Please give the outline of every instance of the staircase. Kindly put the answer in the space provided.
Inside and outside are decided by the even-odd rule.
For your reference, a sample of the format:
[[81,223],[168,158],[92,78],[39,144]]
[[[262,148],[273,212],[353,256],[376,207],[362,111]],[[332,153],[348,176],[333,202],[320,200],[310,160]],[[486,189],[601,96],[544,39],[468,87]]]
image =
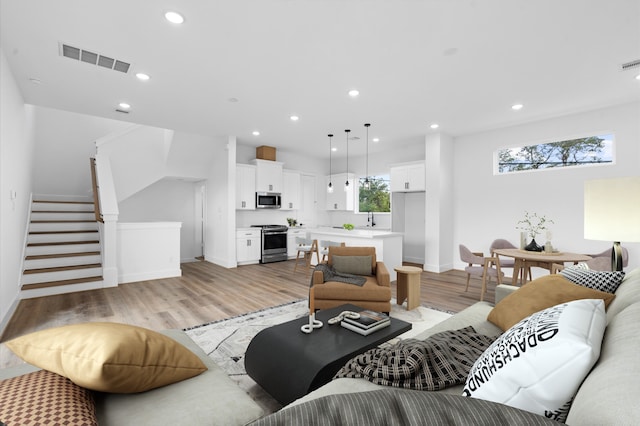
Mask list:
[[31,297],[100,288],[102,283],[102,270],[99,233],[94,211],[94,203],[89,201],[74,201],[34,199],[32,207],[21,285],[25,297]]

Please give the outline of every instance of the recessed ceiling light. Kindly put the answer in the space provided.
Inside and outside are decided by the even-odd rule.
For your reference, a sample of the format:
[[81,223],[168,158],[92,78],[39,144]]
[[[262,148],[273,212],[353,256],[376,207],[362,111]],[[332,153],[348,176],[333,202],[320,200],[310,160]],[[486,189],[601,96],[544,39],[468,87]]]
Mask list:
[[170,22],[176,24],[180,24],[184,22],[184,17],[180,14],[176,12],[170,11],[166,13],[165,14],[165,18]]
[[290,119],[293,121],[298,121],[299,119],[299,117],[295,115],[291,115],[293,116],[290,116]]
[[123,102],[119,104],[120,107],[124,109],[128,109],[132,106],[130,104]]
[[511,108],[516,111],[521,109],[523,108],[523,104],[513,104]]
[[373,138],[372,141],[374,142],[378,142],[381,140],[378,138]]
[[260,134],[260,132],[258,131],[254,131],[251,133],[255,136],[259,136]]
[[29,78],[29,81],[33,84],[38,85],[42,83],[42,81],[40,79],[36,78]]
[[332,147],[331,151],[334,152],[338,151],[337,150],[337,148],[336,147]]
[[430,127],[431,129],[435,129],[439,128],[439,124],[435,123],[431,124]]
[[359,95],[359,91],[355,89],[353,89],[348,92],[349,96],[353,97],[357,97]]
[[142,81],[146,81],[150,79],[150,76],[144,73],[138,72],[140,73],[136,73],[136,77],[140,80]]
[[640,80],[640,74],[639,74],[635,76],[635,79]]

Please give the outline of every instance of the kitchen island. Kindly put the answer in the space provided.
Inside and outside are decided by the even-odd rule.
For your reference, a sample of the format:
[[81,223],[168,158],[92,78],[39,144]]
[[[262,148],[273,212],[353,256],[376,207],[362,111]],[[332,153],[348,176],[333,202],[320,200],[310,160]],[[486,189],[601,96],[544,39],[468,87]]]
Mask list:
[[383,261],[389,272],[391,281],[396,280],[396,272],[394,268],[402,266],[403,234],[386,230],[366,228],[366,229],[359,228],[350,230],[340,228],[324,227],[307,229],[308,238],[318,240],[318,245],[322,241],[331,241],[343,243],[347,246],[355,246],[376,247],[376,257],[378,261]]

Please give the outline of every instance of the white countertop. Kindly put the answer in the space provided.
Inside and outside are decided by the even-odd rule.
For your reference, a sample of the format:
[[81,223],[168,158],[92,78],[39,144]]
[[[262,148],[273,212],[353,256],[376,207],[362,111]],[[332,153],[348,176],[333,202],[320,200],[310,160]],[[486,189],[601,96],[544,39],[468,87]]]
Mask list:
[[347,230],[342,228],[322,227],[312,228],[308,229],[309,234],[337,235],[345,237],[362,238],[386,238],[399,236],[402,237],[404,233],[393,232],[389,230],[379,229],[366,229],[358,228],[351,230]]

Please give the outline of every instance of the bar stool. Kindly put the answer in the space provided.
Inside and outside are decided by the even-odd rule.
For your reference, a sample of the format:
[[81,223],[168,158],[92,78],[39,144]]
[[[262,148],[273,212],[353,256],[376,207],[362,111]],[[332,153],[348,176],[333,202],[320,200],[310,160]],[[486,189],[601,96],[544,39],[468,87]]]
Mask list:
[[307,274],[308,273],[311,265],[311,261],[314,251],[319,260],[319,253],[318,251],[317,240],[313,240],[301,237],[296,237],[297,250],[296,259],[294,270],[294,274],[297,270],[298,264],[298,259],[300,259],[300,255],[302,254],[305,261]]
[[325,240],[321,240],[319,244],[320,250],[319,254],[323,255],[320,261],[322,263],[323,263],[327,260],[329,251],[329,247],[334,246],[343,246],[346,244],[343,242],[338,242]]

